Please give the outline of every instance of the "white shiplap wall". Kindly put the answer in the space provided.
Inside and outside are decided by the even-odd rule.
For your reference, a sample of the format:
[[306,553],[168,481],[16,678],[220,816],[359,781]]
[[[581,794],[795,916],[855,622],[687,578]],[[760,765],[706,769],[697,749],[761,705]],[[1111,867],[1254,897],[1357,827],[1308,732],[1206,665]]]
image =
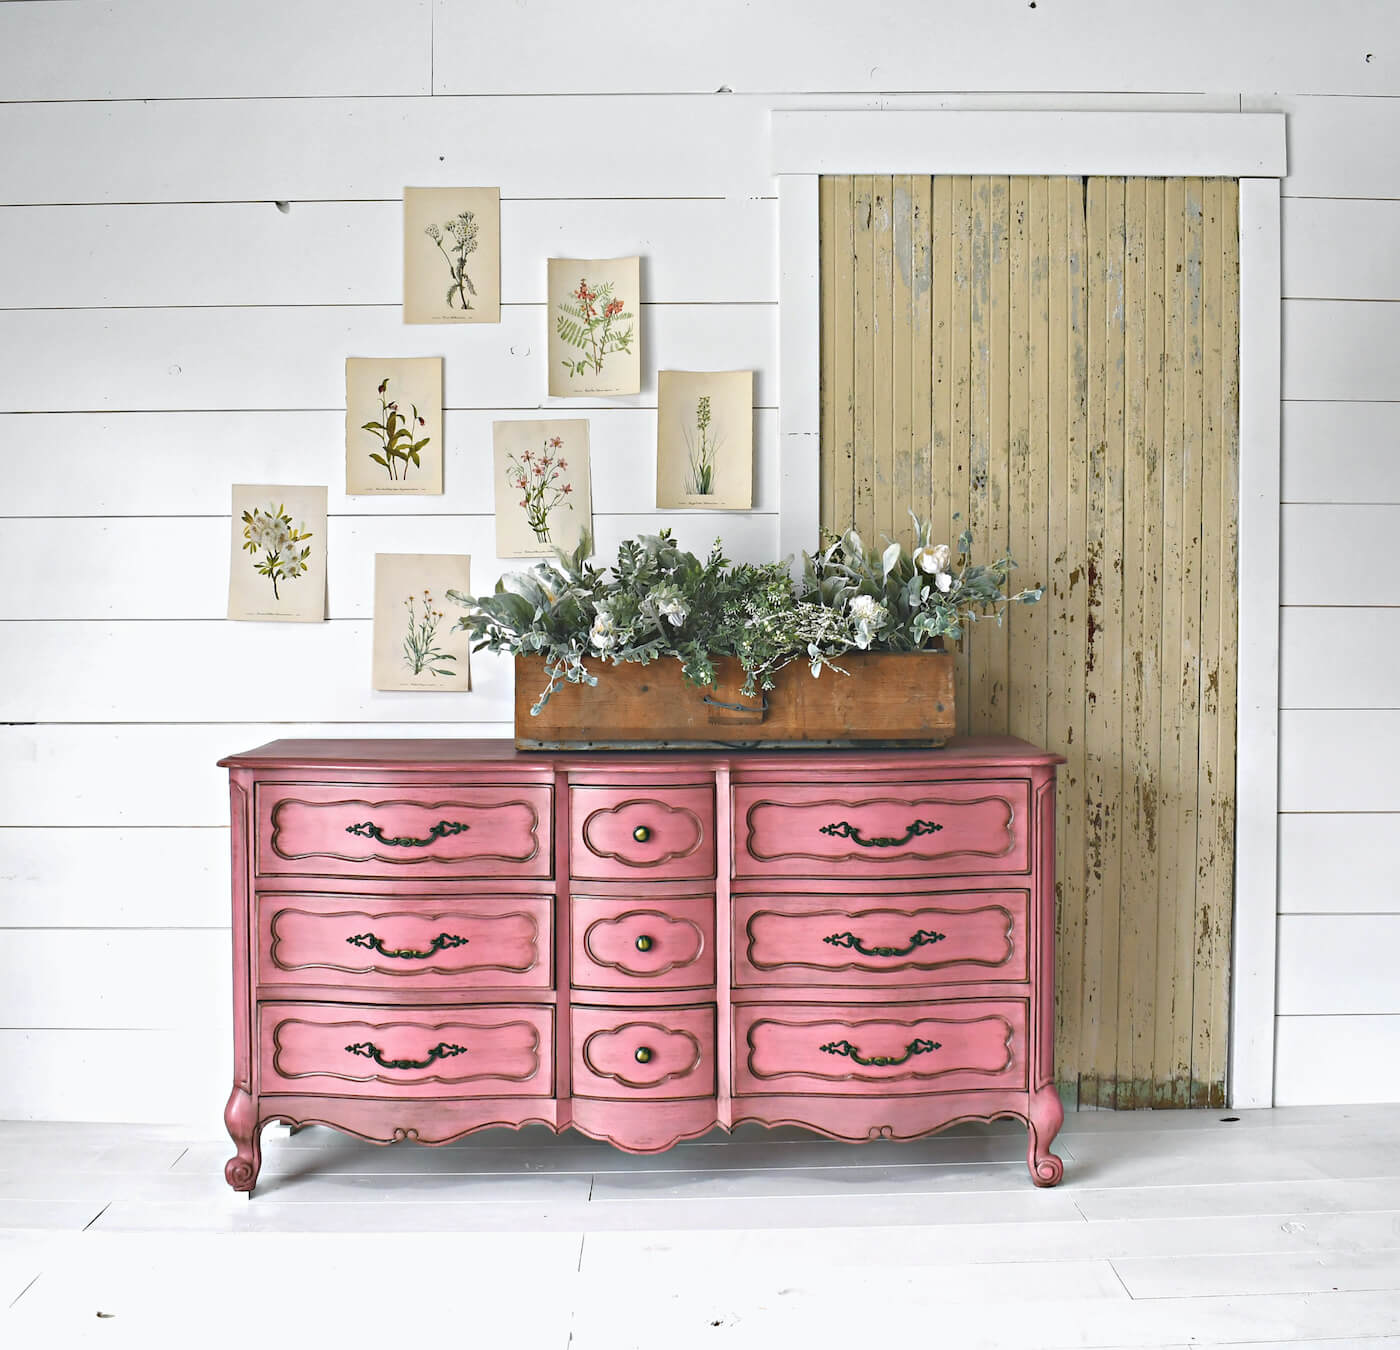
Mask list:
[[[651,507],[656,367],[754,367],[758,373],[758,484],[754,514],[669,518],[692,548],[720,533],[736,556],[767,557],[777,548],[776,196],[767,168],[768,111],[794,107],[1043,107],[1280,109],[1291,114],[1285,209],[1284,677],[1278,1099],[1287,1102],[1400,1098],[1400,989],[1385,960],[1400,932],[1400,895],[1386,845],[1400,818],[1400,698],[1392,672],[1400,655],[1386,544],[1400,532],[1400,306],[1400,98],[1400,28],[1389,0],[1257,0],[1114,9],[1086,0],[772,3],[447,4],[447,0],[249,0],[223,7],[174,0],[0,4],[0,959],[0,1117],[214,1120],[228,1088],[226,797],[216,757],[278,735],[506,734],[509,672],[480,659],[472,695],[376,694],[367,689],[371,563],[375,551],[471,551],[478,587],[494,581],[489,466],[490,420],[552,406],[590,416],[600,546],[662,523]],[[447,491],[441,498],[347,498],[342,494],[342,359],[347,354],[446,356]],[[224,624],[229,483],[262,480],[330,484],[330,622],[315,627]],[[399,316],[399,193],[406,183],[501,185],[504,310],[500,327],[403,328]],[[591,405],[544,398],[545,257],[644,255],[643,394]]]

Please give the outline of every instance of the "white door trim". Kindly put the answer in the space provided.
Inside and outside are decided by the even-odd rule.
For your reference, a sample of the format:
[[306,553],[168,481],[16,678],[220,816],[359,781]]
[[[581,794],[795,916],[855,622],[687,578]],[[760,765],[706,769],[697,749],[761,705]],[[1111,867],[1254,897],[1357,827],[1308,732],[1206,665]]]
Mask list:
[[1240,178],[1240,370],[1239,647],[1234,910],[1228,1090],[1232,1107],[1273,1105],[1277,926],[1281,291],[1279,178],[1287,171],[1283,114],[810,110],[772,113],[772,166],[779,184],[780,548],[785,555],[814,547],[819,522],[820,308],[818,177],[823,173],[1111,174],[1161,176],[1224,176]]

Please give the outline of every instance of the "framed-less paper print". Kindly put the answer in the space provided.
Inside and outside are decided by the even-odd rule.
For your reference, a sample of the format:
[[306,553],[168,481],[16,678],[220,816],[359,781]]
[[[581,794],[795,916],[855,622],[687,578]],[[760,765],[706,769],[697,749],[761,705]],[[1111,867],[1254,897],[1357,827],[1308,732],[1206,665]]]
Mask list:
[[228,618],[232,620],[318,622],[325,619],[327,490],[325,486],[234,485],[232,489],[232,520]]
[[470,634],[455,627],[461,611],[445,599],[448,588],[470,595],[470,557],[465,555],[375,554],[372,687],[380,691],[465,691],[470,689],[469,650]]
[[555,549],[573,550],[585,530],[592,534],[588,421],[581,418],[493,422],[493,435],[497,557],[504,558],[551,556]]
[[633,395],[641,391],[639,324],[640,306],[640,269],[638,257],[606,260],[548,259],[549,367],[548,393],[554,397]]
[[443,323],[500,323],[500,216],[498,188],[404,188],[404,275],[403,320],[406,324]]
[[691,508],[746,510],[753,506],[753,371],[706,372],[660,371],[658,381],[657,507],[662,509]]
[[443,493],[442,358],[350,358],[346,359],[346,493],[353,495],[382,494],[439,495]]

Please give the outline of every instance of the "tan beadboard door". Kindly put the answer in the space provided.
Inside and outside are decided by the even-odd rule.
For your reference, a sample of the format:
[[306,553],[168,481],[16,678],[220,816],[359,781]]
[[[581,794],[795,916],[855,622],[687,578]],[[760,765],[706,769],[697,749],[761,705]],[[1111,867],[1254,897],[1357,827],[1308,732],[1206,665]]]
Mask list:
[[1238,185],[1231,179],[850,176],[821,179],[822,378],[821,523],[834,530],[854,524],[869,541],[910,537],[909,507],[934,521],[937,542],[971,526],[978,559],[1007,547],[1021,565],[1016,581],[1048,585],[1043,602],[976,629],[958,661],[960,728],[1022,735],[1067,756],[1059,779],[1057,1059],[1061,1090],[1070,1104],[1119,1108],[1224,1104],[1234,818],[1238,434]]

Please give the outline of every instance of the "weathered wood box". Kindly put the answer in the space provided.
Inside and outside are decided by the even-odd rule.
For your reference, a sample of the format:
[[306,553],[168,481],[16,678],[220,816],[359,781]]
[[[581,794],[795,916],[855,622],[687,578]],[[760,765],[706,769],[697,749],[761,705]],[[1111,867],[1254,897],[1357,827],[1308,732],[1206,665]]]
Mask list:
[[951,652],[877,653],[854,652],[838,660],[846,675],[825,671],[814,680],[805,662],[794,663],[779,673],[775,688],[759,698],[742,695],[743,672],[736,660],[716,661],[717,686],[703,690],[685,682],[679,663],[672,658],[648,665],[589,663],[598,685],[564,684],[534,717],[530,710],[547,684],[543,657],[516,657],[515,706],[516,746],[522,749],[637,748],[713,746],[722,747],[943,746],[955,733],[954,662]]

